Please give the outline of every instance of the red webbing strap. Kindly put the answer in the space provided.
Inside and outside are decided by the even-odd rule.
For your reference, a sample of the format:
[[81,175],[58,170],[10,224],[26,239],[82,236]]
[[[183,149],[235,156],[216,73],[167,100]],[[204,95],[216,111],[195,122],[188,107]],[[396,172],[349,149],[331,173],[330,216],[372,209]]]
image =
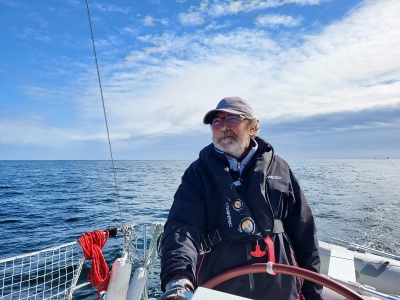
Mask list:
[[92,264],[87,278],[87,282],[90,282],[92,286],[97,286],[99,300],[101,291],[106,291],[107,289],[110,276],[109,268],[103,256],[102,249],[106,243],[109,237],[109,230],[103,231],[94,231],[90,233],[84,233],[78,240],[78,241],[82,248],[84,256],[86,260],[92,260]]
[[[268,262],[276,263],[275,262],[275,257],[274,244],[270,237],[270,236],[267,237],[263,239],[263,240],[267,246],[268,252]],[[269,274],[276,275],[276,273],[274,272],[273,272]]]
[[195,282],[196,286],[198,283],[198,279],[200,271],[202,267],[203,262],[206,255],[206,253],[202,255],[202,258],[197,272],[196,277],[196,284]]

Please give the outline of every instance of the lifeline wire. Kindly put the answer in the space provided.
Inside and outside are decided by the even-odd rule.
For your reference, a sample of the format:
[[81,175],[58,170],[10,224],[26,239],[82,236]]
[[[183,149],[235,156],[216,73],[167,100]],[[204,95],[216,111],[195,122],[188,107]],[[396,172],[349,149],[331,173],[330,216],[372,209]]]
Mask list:
[[[86,5],[87,9],[90,28],[92,41],[97,72],[102,102],[105,121],[107,132],[109,147],[111,158],[113,172],[116,191],[118,202],[118,206],[120,217],[121,223],[121,227],[125,226],[124,225],[123,222],[119,195],[115,169],[110,139],[108,125],[106,113],[104,100],[101,82],[98,64],[96,51],[92,26],[89,7],[88,0],[86,0]],[[124,234],[125,246],[126,248],[126,239]]]

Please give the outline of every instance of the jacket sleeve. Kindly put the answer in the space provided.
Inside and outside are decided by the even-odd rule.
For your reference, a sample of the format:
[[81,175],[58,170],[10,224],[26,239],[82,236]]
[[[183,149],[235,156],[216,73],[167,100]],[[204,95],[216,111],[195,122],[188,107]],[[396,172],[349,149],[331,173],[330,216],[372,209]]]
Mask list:
[[[292,244],[297,262],[300,267],[318,273],[320,272],[320,258],[318,250],[318,240],[316,234],[316,229],[313,216],[310,208],[297,180],[291,170],[289,168],[291,184],[291,190],[290,192],[294,198],[293,206],[289,207],[288,215],[284,221],[284,226]],[[322,299],[321,293],[322,291],[322,286],[306,280],[305,279],[302,288],[302,294],[305,296],[306,300]]]
[[196,284],[195,275],[200,246],[200,237],[203,233],[204,229],[204,208],[201,185],[201,182],[195,173],[194,168],[195,161],[186,171],[182,178],[182,181],[175,194],[173,203],[169,213],[167,221],[164,227],[164,232],[161,249],[161,288],[165,292],[165,285],[174,275],[183,275],[188,276],[192,283]]

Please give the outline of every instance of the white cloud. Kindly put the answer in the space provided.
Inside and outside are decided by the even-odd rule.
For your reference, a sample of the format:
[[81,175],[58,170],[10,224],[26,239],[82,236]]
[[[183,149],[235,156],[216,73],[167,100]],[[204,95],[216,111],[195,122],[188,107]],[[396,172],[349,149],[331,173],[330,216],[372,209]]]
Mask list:
[[296,18],[288,15],[274,14],[267,14],[263,15],[259,15],[254,21],[254,22],[257,26],[264,27],[276,27],[280,26],[289,27],[294,27],[300,25],[302,21],[302,18]]
[[138,30],[138,29],[133,28],[126,26],[124,27],[119,31],[124,34],[137,35],[139,31]]
[[[137,52],[133,53],[129,66],[125,65],[115,72],[109,83],[118,83],[112,90],[116,92],[115,96],[121,103],[115,106],[112,114],[119,115],[121,130],[130,131],[133,136],[136,132],[154,134],[204,128],[199,121],[207,110],[215,106],[220,98],[230,95],[239,95],[249,100],[262,119],[301,117],[322,113],[364,109],[376,106],[398,103],[400,98],[400,59],[396,54],[400,49],[400,42],[393,38],[400,24],[395,12],[400,10],[396,1],[386,1],[378,3],[369,2],[341,21],[331,25],[321,32],[308,35],[304,44],[299,45],[296,40],[291,44],[278,44],[269,38],[263,31],[253,30],[237,30],[227,34],[178,36],[166,35],[160,37],[146,36],[147,41],[152,41],[154,45],[142,53],[141,60],[137,59]],[[144,112],[141,121],[131,121],[130,116],[138,104],[138,111]],[[159,126],[151,126],[153,116],[162,116],[165,122]],[[122,86],[131,87],[122,93],[117,92]],[[120,110],[123,101],[128,106]],[[134,99],[140,99],[138,103]]]
[[188,13],[180,13],[178,16],[178,18],[179,22],[183,25],[189,26],[198,25],[202,25],[204,22],[204,20],[201,13],[197,12],[190,12]]
[[[311,5],[317,5],[321,1],[315,0],[264,0],[242,1],[235,1],[231,0],[227,1],[213,0],[215,1],[202,0],[198,7],[192,6],[189,8],[189,12],[185,13],[180,13],[178,16],[180,23],[184,25],[202,25],[207,17],[213,18],[245,12],[249,12],[257,10],[263,10],[269,8],[281,6],[286,4]],[[297,26],[295,25],[288,25],[301,21],[298,19],[293,19],[290,24],[288,20],[281,20],[280,22],[287,22],[279,24],[288,24],[285,26]],[[264,18],[260,17],[258,25],[263,25]],[[284,19],[284,16],[280,17]],[[279,22],[279,20],[275,21]]]
[[48,22],[36,13],[29,13],[28,15],[29,19],[33,21],[34,22],[38,23],[42,28],[47,28],[49,27]]
[[12,0],[0,0],[0,4],[1,3],[5,5],[17,7],[21,7],[25,6],[25,7],[29,5],[25,4],[20,3],[22,2]]
[[128,8],[116,6],[112,4],[104,5],[99,3],[95,3],[90,6],[97,9],[98,9],[104,12],[114,12],[127,14],[130,12],[130,8]]
[[94,133],[91,131],[80,128],[63,128],[59,126],[50,126],[45,121],[38,117],[34,116],[27,116],[23,119],[0,121],[0,131],[2,135],[0,140],[2,144],[30,144],[54,146],[59,146],[70,143],[72,141],[96,141],[101,140],[106,141],[107,137],[104,132]]
[[155,24],[155,18],[152,17],[148,15],[144,18],[143,23],[146,26],[154,26]]
[[219,30],[217,29],[227,28],[232,26],[230,22],[228,22],[221,24],[216,23],[218,22],[212,21],[210,24],[205,27],[205,30]]
[[[367,1],[347,15],[344,19],[330,25],[318,32],[310,32],[305,36],[293,36],[283,40],[274,40],[262,29],[247,30],[235,29],[227,33],[215,33],[206,35],[202,32],[184,35],[164,34],[160,36],[146,35],[138,39],[151,45],[144,49],[131,52],[123,62],[107,65],[103,62],[101,72],[108,119],[115,139],[130,141],[139,136],[193,133],[210,130],[201,123],[203,115],[225,96],[241,96],[249,101],[261,120],[297,118],[319,114],[347,111],[355,111],[374,107],[395,105],[400,103],[400,39],[396,39],[400,25],[400,3],[395,0]],[[80,88],[71,93],[82,120],[97,119],[101,113],[93,109],[99,101],[94,73],[79,75]],[[84,135],[96,137],[96,130],[88,128]]]
[[158,19],[148,15],[143,19],[143,24],[146,26],[155,26],[157,22],[162,24],[162,25],[166,26],[170,23],[169,22],[167,18]]
[[321,1],[315,0],[264,0],[242,1],[231,1],[233,0],[225,1],[221,1],[215,0],[208,9],[208,14],[212,17],[218,17],[226,15],[236,14],[240,12],[248,12],[258,10],[263,10],[269,8],[282,6],[286,4],[311,5],[317,5]]
[[22,39],[42,41],[45,42],[49,42],[53,40],[48,36],[48,34],[47,33],[41,30],[38,31],[31,28],[25,28],[18,33],[17,36]]
[[95,39],[95,43],[96,49],[102,51],[102,55],[107,56],[107,58],[112,57],[120,53],[120,49],[119,48],[124,44],[124,40],[120,37],[117,35],[110,35],[105,38],[101,38]]
[[81,5],[81,2],[78,0],[66,0],[66,3],[77,6]]
[[40,41],[47,42],[51,41],[51,38],[49,36],[45,35],[43,36],[36,36],[35,39]]
[[[199,7],[197,9],[198,11],[203,12],[207,9],[209,2],[209,0],[201,0],[200,3]],[[192,11],[195,10],[195,7],[192,6],[191,9]]]

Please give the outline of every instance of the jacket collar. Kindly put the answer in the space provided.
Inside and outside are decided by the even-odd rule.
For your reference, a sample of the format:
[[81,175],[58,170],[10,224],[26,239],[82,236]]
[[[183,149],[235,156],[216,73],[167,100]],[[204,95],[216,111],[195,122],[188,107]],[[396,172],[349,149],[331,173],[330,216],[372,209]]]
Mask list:
[[234,171],[238,171],[238,167],[240,163],[240,173],[250,161],[255,154],[258,148],[258,146],[257,142],[253,139],[252,138],[251,143],[252,146],[246,155],[243,159],[239,160],[235,157],[233,157],[225,153],[214,146],[215,151],[221,153],[219,154],[224,154],[230,166],[230,169]]
[[[264,153],[267,152],[272,151],[272,158],[274,153],[273,148],[269,143],[259,137],[255,137],[252,139],[257,146],[252,148],[249,152],[245,159],[242,162],[241,172],[246,165],[250,165],[257,159],[261,158]],[[208,146],[211,147],[214,153],[219,159],[223,161],[225,165],[229,166],[232,170],[237,171],[237,162],[235,158],[228,156],[222,151],[218,149],[212,144]],[[254,153],[253,151],[254,148]]]

